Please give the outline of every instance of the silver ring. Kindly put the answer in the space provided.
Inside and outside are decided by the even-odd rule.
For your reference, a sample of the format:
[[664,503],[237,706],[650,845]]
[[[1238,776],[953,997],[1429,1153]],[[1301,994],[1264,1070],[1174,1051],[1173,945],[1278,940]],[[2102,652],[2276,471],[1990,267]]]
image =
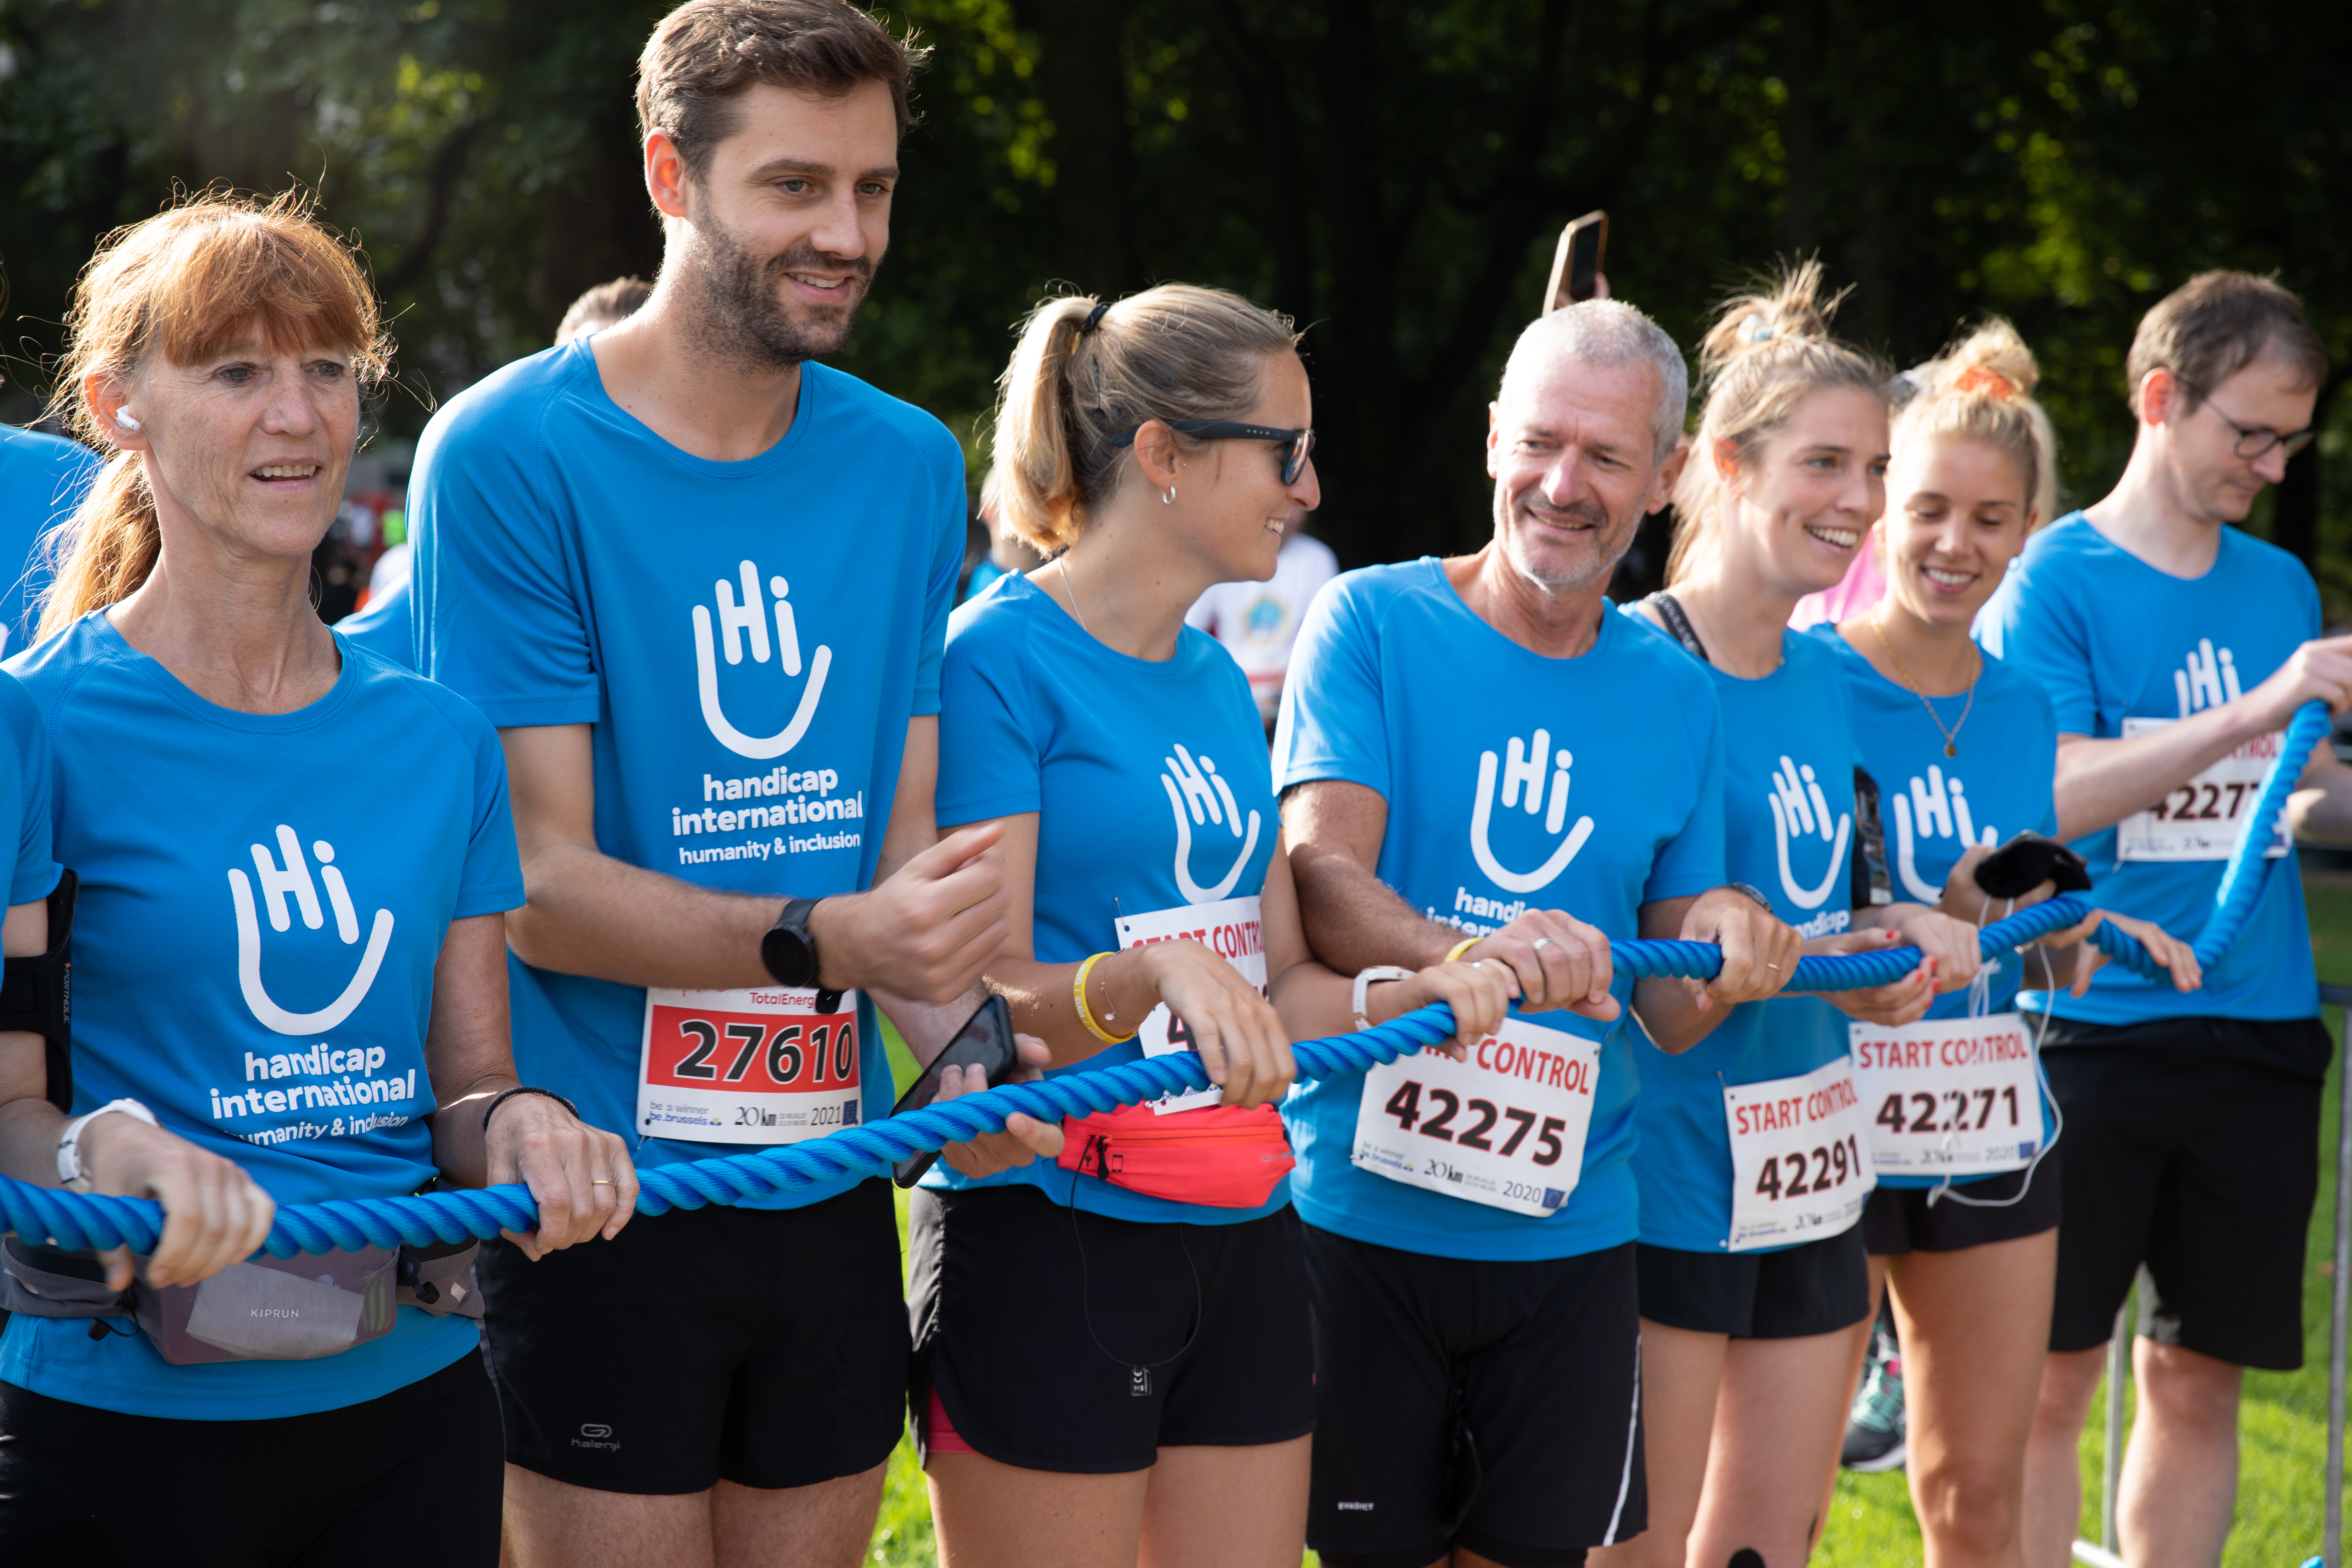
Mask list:
[[1539,937],[1531,944],[1531,952],[1539,952],[1546,946],[1552,945],[1551,939]]

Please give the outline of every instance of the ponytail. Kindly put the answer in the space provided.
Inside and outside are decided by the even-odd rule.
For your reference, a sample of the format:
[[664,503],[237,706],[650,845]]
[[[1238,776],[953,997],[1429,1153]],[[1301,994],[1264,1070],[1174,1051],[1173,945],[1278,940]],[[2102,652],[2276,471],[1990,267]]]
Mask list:
[[1669,585],[1699,571],[1717,551],[1729,501],[1716,463],[1716,447],[1728,440],[1739,468],[1751,467],[1763,445],[1785,427],[1805,398],[1820,389],[1844,387],[1864,392],[1885,404],[1887,372],[1874,358],[1831,335],[1831,322],[1845,291],[1823,299],[1824,271],[1818,260],[1808,260],[1759,281],[1757,290],[1728,300],[1701,342],[1700,369],[1709,387],[1699,427],[1673,497],[1677,519],[1665,576]]
[[104,467],[69,521],[45,536],[37,549],[54,569],[53,582],[41,597],[41,616],[33,640],[41,641],[65,629],[89,610],[106,607],[127,598],[147,582],[160,553],[162,533],[141,453],[119,451]]
[[2010,458],[2020,474],[2024,501],[2033,509],[2033,529],[2054,521],[2058,505],[2055,433],[2047,414],[2032,396],[2040,376],[2034,355],[2008,321],[1991,316],[1941,356],[1905,374],[1900,383],[1913,391],[1895,416],[1893,439],[1897,447],[1917,437],[1968,439],[1989,445]]
[[1166,283],[1111,305],[1079,294],[1045,299],[1030,313],[1000,386],[991,482],[1004,524],[1045,553],[1066,548],[1081,535],[1089,515],[1117,493],[1125,451],[1114,439],[1150,420],[1235,419],[1256,401],[1266,360],[1297,348],[1291,322],[1229,291]]

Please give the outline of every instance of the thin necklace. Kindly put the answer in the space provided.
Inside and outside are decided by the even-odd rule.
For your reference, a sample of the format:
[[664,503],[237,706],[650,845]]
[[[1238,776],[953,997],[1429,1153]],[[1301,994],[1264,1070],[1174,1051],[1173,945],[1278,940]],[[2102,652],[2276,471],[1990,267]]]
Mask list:
[[1881,624],[1883,608],[1868,621],[1874,633],[1910,690],[1920,701],[1945,741],[1944,754],[1948,759],[1957,757],[1957,736],[1972,711],[1974,695],[1983,668],[1981,654],[1977,655],[1976,672],[1970,680],[1962,714],[1953,725],[1947,727],[1922,689],[1923,684],[1915,678],[1885,637]]
[[1083,631],[1091,638],[1091,633],[1086,623],[1073,587],[1067,574],[1065,555],[1056,559],[1057,571],[1064,586],[1066,595],[1069,599],[1073,613]]

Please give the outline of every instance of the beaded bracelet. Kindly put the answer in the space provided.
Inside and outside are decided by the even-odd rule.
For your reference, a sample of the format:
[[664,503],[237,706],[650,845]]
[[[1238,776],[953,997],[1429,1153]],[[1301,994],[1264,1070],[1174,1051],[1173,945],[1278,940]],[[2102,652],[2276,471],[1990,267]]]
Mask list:
[[1443,963],[1455,963],[1470,948],[1483,939],[1475,935],[1456,943],[1447,951]]
[[1074,980],[1073,996],[1078,1017],[1087,1029],[1106,1045],[1124,1044],[1135,1037],[1133,1031],[1124,1037],[1115,1036],[1107,1031],[1095,1018],[1087,999],[1087,986],[1092,967],[1102,959],[1112,956],[1111,952],[1096,952],[1080,963]]

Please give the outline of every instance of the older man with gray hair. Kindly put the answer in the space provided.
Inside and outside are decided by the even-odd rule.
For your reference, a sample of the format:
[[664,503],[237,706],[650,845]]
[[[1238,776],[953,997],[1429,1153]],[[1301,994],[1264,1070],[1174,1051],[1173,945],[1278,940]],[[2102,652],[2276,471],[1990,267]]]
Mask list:
[[[1631,1151],[1637,1086],[1626,1027],[1636,1023],[1664,1050],[1688,1049],[1737,1004],[1772,994],[1795,966],[1797,937],[1748,894],[1724,882],[1723,748],[1716,697],[1704,672],[1645,622],[1615,612],[1604,591],[1642,517],[1664,506],[1680,465],[1687,374],[1673,340],[1637,310],[1601,299],[1543,316],[1519,337],[1490,411],[1486,468],[1495,480],[1493,539],[1475,554],[1351,572],[1327,586],[1308,613],[1283,702],[1273,761],[1306,928],[1317,956],[1367,988],[1442,960],[1504,963],[1515,974],[1523,1011],[1462,1060],[1430,1051],[1354,1079],[1309,1085],[1286,1107],[1299,1163],[1293,1179],[1314,1306],[1318,1400],[1308,1539],[1331,1568],[1557,1568],[1644,1527]],[[1726,963],[1715,982],[1634,981],[1612,971],[1609,941],[1638,935],[1719,942]]]

